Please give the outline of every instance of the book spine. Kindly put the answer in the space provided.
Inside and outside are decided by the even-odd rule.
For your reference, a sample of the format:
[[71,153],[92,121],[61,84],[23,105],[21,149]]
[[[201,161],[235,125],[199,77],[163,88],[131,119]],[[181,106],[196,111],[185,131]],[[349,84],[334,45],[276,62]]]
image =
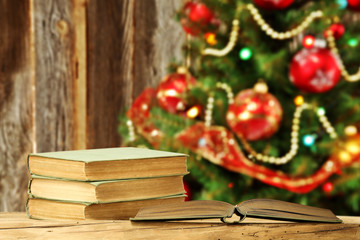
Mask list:
[[29,162],[30,154],[28,154],[27,159],[27,169],[30,175],[31,175],[31,170],[30,169]]
[[32,180],[33,180],[31,177],[28,183],[28,192],[27,190],[29,197],[32,197],[31,188]]
[[25,208],[26,210],[27,215],[29,218],[33,218],[32,217],[29,212],[29,197],[26,202]]

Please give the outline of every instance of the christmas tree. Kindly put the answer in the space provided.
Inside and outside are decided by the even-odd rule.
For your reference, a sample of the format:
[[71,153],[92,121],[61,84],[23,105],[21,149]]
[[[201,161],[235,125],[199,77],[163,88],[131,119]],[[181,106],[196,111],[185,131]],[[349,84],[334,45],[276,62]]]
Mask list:
[[336,214],[355,215],[360,213],[360,100],[359,92],[360,74],[360,34],[360,0],[324,0],[318,1],[296,0],[203,0],[187,2],[179,11],[177,17],[187,34],[187,39],[184,49],[184,59],[169,64],[170,72],[155,89],[147,88],[138,96],[129,110],[122,116],[119,131],[124,138],[124,145],[141,146],[165,150],[185,152],[189,154],[188,166],[190,173],[186,178],[186,185],[190,199],[211,199],[224,201],[234,204],[251,198],[271,198],[332,209]]

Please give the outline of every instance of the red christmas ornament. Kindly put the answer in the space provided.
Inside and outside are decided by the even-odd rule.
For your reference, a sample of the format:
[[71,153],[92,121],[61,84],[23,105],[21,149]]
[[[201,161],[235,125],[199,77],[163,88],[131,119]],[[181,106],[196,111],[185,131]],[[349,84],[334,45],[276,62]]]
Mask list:
[[325,38],[327,37],[328,33],[328,31],[332,31],[332,35],[333,35],[335,39],[338,39],[342,37],[342,36],[345,32],[345,27],[340,23],[334,23],[336,24],[332,24],[328,29],[324,31],[324,34],[323,32]]
[[202,32],[212,32],[216,31],[219,26],[219,19],[215,18],[214,14],[206,5],[202,3],[192,2],[187,2],[184,7],[182,12],[180,21],[185,31],[189,34],[195,36]]
[[272,10],[278,10],[286,8],[291,5],[294,1],[295,0],[254,0],[254,3],[258,6],[265,9]]
[[340,72],[337,58],[327,49],[321,48],[316,48],[306,49],[304,48],[293,57],[290,68],[290,79],[292,83],[300,89],[306,91],[314,93],[322,93],[327,91],[331,89],[336,85],[339,80],[341,76]]
[[246,139],[252,141],[267,138],[274,134],[278,128],[282,118],[282,109],[280,104],[274,96],[268,93],[263,93],[257,92],[253,89],[247,89],[240,92],[234,99],[234,103],[230,104],[229,109],[226,116],[227,122],[233,132],[242,136]]
[[347,0],[348,6],[349,8],[356,11],[360,11],[360,0]]
[[183,184],[184,182],[184,187],[185,193],[187,196],[185,197],[185,201],[190,201],[192,197],[191,190],[187,182],[184,181]]
[[333,189],[334,187],[332,183],[330,182],[326,182],[322,187],[323,191],[326,193],[330,193]]
[[160,106],[167,111],[174,114],[180,111],[184,111],[186,107],[184,96],[188,90],[191,86],[195,85],[196,81],[190,74],[184,74],[174,73],[165,77],[159,85],[157,91],[156,97]]

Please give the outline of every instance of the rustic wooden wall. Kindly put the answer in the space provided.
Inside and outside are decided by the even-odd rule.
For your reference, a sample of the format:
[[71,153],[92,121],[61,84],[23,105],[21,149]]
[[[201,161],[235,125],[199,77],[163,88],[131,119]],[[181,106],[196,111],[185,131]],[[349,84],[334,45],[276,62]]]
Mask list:
[[72,58],[74,51],[74,24],[72,15],[73,9],[73,5],[70,1],[56,0],[39,1],[33,1],[34,38],[35,50],[35,69],[36,91],[36,137],[37,151],[41,152],[63,150],[74,148],[74,118],[73,114],[74,103],[73,92],[74,72]]
[[133,99],[140,94],[145,87],[155,87],[166,73],[166,69],[169,63],[173,58],[182,59],[181,49],[185,36],[180,26],[175,20],[175,11],[181,7],[182,1],[176,0],[130,0],[124,1],[114,0],[102,1],[90,0],[88,8],[88,75],[88,88],[87,92],[88,102],[88,147],[93,148],[116,146],[121,144],[121,136],[114,134],[117,130],[119,113],[129,106]]
[[185,36],[180,26],[174,19],[175,11],[181,7],[182,1],[176,0],[109,0],[105,1],[95,0],[0,0],[0,69],[0,211],[15,211],[24,210],[24,202],[27,184],[26,155],[34,150],[39,152],[87,148],[113,147],[121,145],[121,138],[117,131],[119,115],[145,87],[156,87],[166,73],[166,69],[171,59],[182,59],[181,49]]
[[32,97],[31,93],[32,85],[32,79],[30,59],[30,27],[29,2],[21,0],[0,0],[0,27],[1,31],[0,38],[0,211],[10,211],[23,209],[24,197],[28,178],[25,164],[26,154],[32,150],[32,128],[33,124],[32,113]]

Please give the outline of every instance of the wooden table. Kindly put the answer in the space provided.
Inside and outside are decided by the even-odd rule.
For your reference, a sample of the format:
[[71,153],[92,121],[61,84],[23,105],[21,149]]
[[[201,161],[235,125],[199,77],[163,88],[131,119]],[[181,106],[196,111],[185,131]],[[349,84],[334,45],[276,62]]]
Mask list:
[[240,240],[255,239],[267,240],[274,239],[305,239],[309,240],[318,239],[340,239],[345,240],[360,239],[360,217],[339,216],[345,223],[337,224],[311,223],[296,223],[257,219],[252,219],[248,218],[243,222],[239,224],[225,224],[217,220],[186,221],[178,222],[133,222],[121,220],[117,221],[97,221],[91,220],[85,221],[43,220],[36,220],[28,219],[25,213],[0,213],[0,239],[79,239],[175,239],[192,239],[196,240],[207,239],[242,239]]

